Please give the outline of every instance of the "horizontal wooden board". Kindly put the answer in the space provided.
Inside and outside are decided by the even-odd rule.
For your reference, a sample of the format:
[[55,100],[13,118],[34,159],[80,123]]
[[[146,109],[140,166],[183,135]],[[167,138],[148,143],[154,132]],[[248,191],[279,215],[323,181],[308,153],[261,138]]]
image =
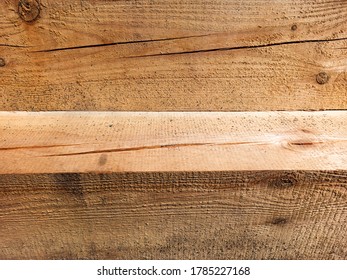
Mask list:
[[[75,0],[68,1],[41,0],[40,13],[33,21],[26,22],[38,14],[33,3],[30,12],[18,12],[18,0],[4,0],[0,5],[0,64],[0,106],[0,110],[66,110],[171,111],[242,111],[347,109],[347,4],[345,0],[332,1],[328,0],[313,1],[297,0],[279,1],[251,0],[242,2],[234,0],[203,1],[197,0],[189,1],[143,0],[139,1]],[[20,0],[26,2],[35,3],[39,0]],[[325,73],[322,80],[318,73]]]
[[46,173],[75,172],[109,172],[184,171],[262,170],[333,170],[340,169],[347,170],[347,158],[345,152],[347,148],[347,111],[331,111],[329,112],[268,112],[230,113],[142,113],[111,112],[107,113],[89,112],[49,112],[45,113],[5,112],[0,113],[0,173]]
[[240,113],[176,113],[48,112],[44,113],[12,112],[0,112],[0,259],[347,259],[347,187],[346,127],[347,111],[325,112],[262,112]]
[[328,112],[273,112],[223,113],[177,113],[81,112],[43,112],[39,113],[17,112],[0,112],[0,174],[20,173],[129,172],[199,171],[258,170],[347,170],[347,111],[330,111]]
[[347,175],[345,171],[266,171],[236,172],[205,172],[82,174],[77,173],[61,174],[0,175],[0,259],[6,259],[347,259]]
[[[263,42],[270,43],[282,38],[286,41],[292,39],[304,40],[311,35],[318,39],[326,39],[347,37],[346,20],[347,5],[345,0],[322,0],[316,1],[294,0],[250,0],[242,2],[235,0],[219,0],[215,1],[207,0],[175,0],[171,1],[161,0],[119,0],[115,1],[105,0],[38,0],[5,0],[0,3],[1,26],[0,33],[1,43],[12,46],[27,47],[37,50],[46,50],[123,42],[154,40],[170,38],[207,35],[215,33],[233,33],[238,41],[242,41],[242,34],[252,37],[251,41],[258,43]],[[19,7],[21,2],[31,4],[30,10],[34,13],[37,8],[35,2],[41,2],[39,15],[30,22],[20,14]],[[272,31],[272,37],[267,36],[266,31]]]

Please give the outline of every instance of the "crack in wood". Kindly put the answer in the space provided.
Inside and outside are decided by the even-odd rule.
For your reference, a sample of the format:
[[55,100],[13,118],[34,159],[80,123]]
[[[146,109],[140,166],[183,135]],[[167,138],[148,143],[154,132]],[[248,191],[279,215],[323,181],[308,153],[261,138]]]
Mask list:
[[29,46],[20,45],[6,44],[1,43],[0,46],[0,47],[4,47],[19,48],[29,48]]
[[46,157],[51,157],[70,156],[83,155],[94,154],[105,153],[126,152],[131,151],[148,150],[166,148],[192,147],[197,146],[204,146],[213,145],[217,146],[232,145],[237,145],[258,144],[265,144],[262,142],[234,142],[230,143],[193,143],[171,144],[166,144],[160,145],[146,146],[136,147],[122,148],[108,149],[89,151],[72,153],[58,154],[54,154],[43,156]]
[[[71,153],[57,154],[51,154],[43,156],[45,157],[68,156],[95,154],[104,153],[123,152],[144,150],[148,150],[166,148],[192,147],[197,146],[206,146],[210,145],[217,146],[245,145],[263,145],[276,144],[272,141],[242,141],[240,142],[212,143],[213,142],[205,143],[198,143],[166,144],[149,146],[145,146],[124,148],[119,148],[105,149],[89,151]],[[321,144],[326,144],[329,142],[334,143],[339,142],[343,142],[347,141],[343,139],[332,139],[334,140],[318,141],[303,140],[289,141],[281,144],[284,148],[292,150],[291,146],[297,146],[308,147]],[[0,151],[32,149],[58,148],[63,147],[71,147],[85,145],[83,144],[67,144],[65,145],[56,145],[28,146],[10,147],[6,147],[0,148]]]
[[312,43],[317,43],[330,42],[347,40],[347,37],[344,38],[328,39],[305,40],[293,41],[291,41],[265,44],[253,45],[240,46],[219,48],[209,49],[196,50],[186,51],[167,53],[160,53],[144,55],[136,56],[120,57],[123,58],[136,58],[155,57],[159,56],[180,55],[189,54],[200,53],[204,53],[222,51],[228,51],[246,49],[254,49],[272,47],[276,46],[289,45],[299,44]]
[[[178,55],[188,54],[209,52],[222,51],[227,51],[245,49],[253,49],[271,47],[276,46],[296,44],[330,42],[347,40],[347,36],[343,38],[327,39],[313,39],[309,40],[287,41],[274,43],[254,45],[250,45],[231,47],[217,48],[186,51],[177,52],[161,53],[150,54],[146,55],[133,56],[119,57],[122,58],[132,58],[153,57],[157,56]],[[86,45],[70,47],[59,48],[43,50],[33,51],[34,53],[63,51],[80,49],[93,48],[112,46],[121,45],[133,44],[146,43],[151,43],[167,41],[180,40],[192,38],[207,37],[216,34],[206,34],[204,35],[188,36],[169,38],[153,39],[133,41],[116,42],[100,44]]]
[[152,43],[166,41],[180,40],[192,38],[206,37],[212,35],[210,34],[204,34],[206,35],[187,36],[168,38],[153,39],[141,40],[133,41],[115,42],[100,44],[86,45],[70,47],[59,48],[43,50],[34,51],[32,51],[36,53],[47,52],[52,52],[63,51],[81,49],[90,48],[94,48],[111,46],[122,45],[133,44],[148,43]]
[[[244,145],[267,145],[276,144],[276,142],[270,141],[244,141],[240,142],[212,143],[196,143],[168,144],[148,146],[133,147],[125,148],[120,148],[104,149],[88,151],[80,152],[69,153],[59,154],[49,154],[42,157],[50,157],[73,156],[93,154],[108,153],[127,152],[145,150],[151,150],[165,148],[178,148],[183,147],[206,146],[221,146]],[[298,151],[291,146],[296,146],[306,148],[317,145],[326,144],[329,142],[332,143],[343,142],[347,141],[347,140],[314,141],[304,140],[299,140],[295,141],[289,141],[281,144],[283,148],[295,151]],[[73,145],[65,145],[68,146],[75,146]]]
[[82,144],[67,144],[65,145],[55,145],[37,146],[26,146],[12,147],[8,147],[0,148],[0,151],[13,150],[30,149],[38,149],[51,148],[64,147],[68,147],[80,145]]

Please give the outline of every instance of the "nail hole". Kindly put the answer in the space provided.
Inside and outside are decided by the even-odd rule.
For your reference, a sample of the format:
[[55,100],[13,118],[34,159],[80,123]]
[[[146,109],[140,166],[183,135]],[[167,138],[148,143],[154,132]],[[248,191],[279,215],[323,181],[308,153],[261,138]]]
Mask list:
[[0,58],[0,67],[4,67],[6,64],[5,60],[2,58]]
[[31,22],[37,19],[40,14],[40,1],[38,0],[20,0],[18,4],[18,11],[19,15],[23,20],[27,22]]
[[296,31],[297,29],[297,25],[295,24],[294,23],[291,27],[292,32],[293,31]]
[[321,73],[317,74],[316,79],[317,83],[320,84],[324,84],[328,82],[329,78],[328,74],[325,72],[319,72]]

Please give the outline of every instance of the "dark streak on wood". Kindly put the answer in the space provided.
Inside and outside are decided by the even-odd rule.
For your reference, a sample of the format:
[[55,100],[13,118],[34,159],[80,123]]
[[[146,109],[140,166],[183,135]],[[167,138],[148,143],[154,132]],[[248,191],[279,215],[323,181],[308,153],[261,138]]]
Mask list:
[[79,200],[84,200],[84,188],[82,180],[81,174],[77,173],[58,173],[56,174],[52,174],[53,177],[55,182],[54,186],[55,185],[59,192],[62,190],[73,197],[73,198],[77,198]]
[[310,142],[298,141],[296,142],[291,142],[290,145],[303,146],[311,146],[315,144],[322,143],[324,142]]
[[279,189],[286,188],[290,188],[296,186],[298,183],[298,178],[295,172],[286,172],[281,176],[272,176],[268,178],[266,178],[269,187]]
[[101,154],[99,160],[99,162],[98,162],[100,166],[102,166],[106,164],[107,162],[107,154]]
[[275,225],[283,225],[287,223],[287,219],[286,218],[278,217],[280,218],[276,218],[271,221],[272,224]]

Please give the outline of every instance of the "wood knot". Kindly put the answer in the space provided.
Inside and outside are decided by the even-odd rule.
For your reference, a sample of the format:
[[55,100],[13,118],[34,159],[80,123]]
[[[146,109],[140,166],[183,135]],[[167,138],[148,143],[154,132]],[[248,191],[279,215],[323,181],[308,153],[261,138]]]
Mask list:
[[18,4],[18,13],[21,18],[26,22],[32,22],[36,20],[39,17],[41,8],[40,7],[40,0],[20,0]]
[[294,178],[290,176],[281,176],[283,177],[274,178],[269,181],[269,185],[270,187],[281,188],[281,189],[285,188],[289,188],[294,186],[297,184],[297,180]]
[[271,224],[276,225],[283,225],[287,223],[287,219],[282,217],[277,217],[279,218],[274,218],[271,222]]
[[321,146],[325,144],[325,141],[315,138],[310,137],[308,138],[307,138],[289,141],[282,141],[282,147],[288,150],[294,151],[296,152],[300,151],[304,151],[304,150],[317,147],[319,145]]
[[329,79],[329,75],[325,72],[321,72],[317,74],[316,79],[317,83],[319,84],[323,84],[327,83]]
[[314,145],[314,142],[310,141],[293,141],[287,144],[290,144],[288,145],[301,146],[309,146]]

